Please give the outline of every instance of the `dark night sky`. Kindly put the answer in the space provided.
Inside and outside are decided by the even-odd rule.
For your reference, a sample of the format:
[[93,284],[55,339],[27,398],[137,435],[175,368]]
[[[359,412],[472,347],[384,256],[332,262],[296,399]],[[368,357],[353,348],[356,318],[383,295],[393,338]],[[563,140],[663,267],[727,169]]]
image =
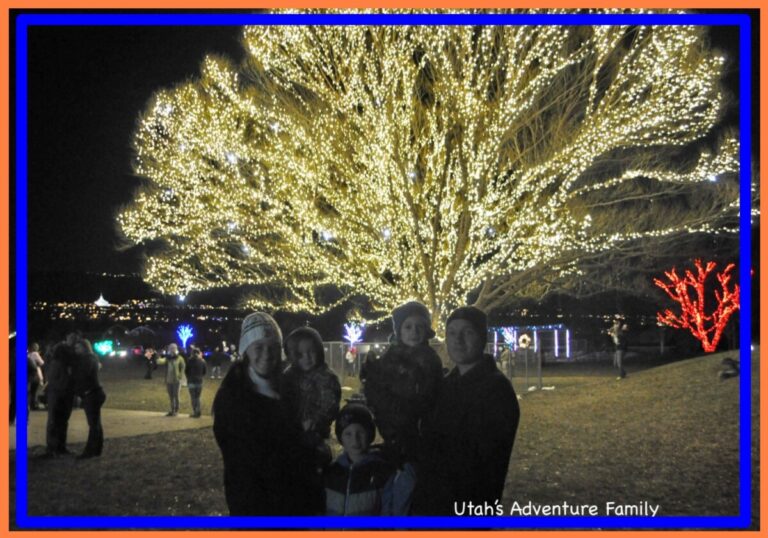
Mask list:
[[[239,60],[243,53],[239,43],[240,27],[35,27],[29,33],[29,268],[30,272],[59,270],[122,273],[135,273],[140,269],[138,248],[120,253],[115,250],[116,241],[114,217],[118,208],[129,201],[139,181],[131,171],[132,150],[130,144],[138,117],[155,91],[197,75],[199,65],[206,53],[217,52]],[[725,30],[712,37],[717,48],[729,48],[730,78],[736,80],[736,51],[731,47],[737,32]]]
[[131,162],[132,157],[131,140],[138,117],[155,91],[195,76],[206,53],[213,52],[240,59],[242,52],[239,42],[240,28],[231,27],[39,27],[31,29],[29,35],[29,257],[29,271],[56,270],[125,273],[139,271],[137,249],[117,253],[114,216],[118,208],[129,201],[140,180],[132,175]]

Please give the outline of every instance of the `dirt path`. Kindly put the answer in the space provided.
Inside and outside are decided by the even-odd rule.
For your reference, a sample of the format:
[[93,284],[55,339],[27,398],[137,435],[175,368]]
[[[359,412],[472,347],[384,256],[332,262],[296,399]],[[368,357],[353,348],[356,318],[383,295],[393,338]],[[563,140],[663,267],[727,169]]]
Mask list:
[[[171,431],[208,427],[212,426],[212,416],[204,416],[198,419],[190,418],[186,413],[175,417],[166,417],[164,412],[156,412],[112,409],[104,408],[102,412],[102,421],[105,438],[127,437]],[[47,411],[31,411],[27,435],[27,447],[45,446],[45,436],[47,416]],[[83,409],[74,409],[69,422],[68,436],[67,440],[68,444],[86,442],[88,433],[88,427]],[[16,449],[16,427],[12,425],[10,429],[9,442],[11,451]]]

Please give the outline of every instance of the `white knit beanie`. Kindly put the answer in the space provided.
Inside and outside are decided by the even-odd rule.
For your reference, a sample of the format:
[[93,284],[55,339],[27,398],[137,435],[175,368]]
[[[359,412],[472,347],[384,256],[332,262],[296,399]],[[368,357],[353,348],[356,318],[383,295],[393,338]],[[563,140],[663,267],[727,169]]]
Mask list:
[[260,312],[255,312],[248,315],[243,321],[241,329],[241,334],[238,349],[241,354],[244,355],[249,346],[255,342],[263,341],[269,343],[275,343],[282,346],[282,333],[276,321],[268,314]]

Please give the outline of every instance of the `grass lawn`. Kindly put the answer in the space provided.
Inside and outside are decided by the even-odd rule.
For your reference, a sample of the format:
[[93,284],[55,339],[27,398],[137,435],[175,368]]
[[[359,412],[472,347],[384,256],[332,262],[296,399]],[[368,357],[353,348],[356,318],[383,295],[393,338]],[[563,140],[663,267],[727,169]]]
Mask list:
[[[717,378],[723,353],[641,370],[629,368],[629,377],[619,382],[606,367],[546,366],[544,385],[557,387],[551,391],[525,392],[520,402],[522,416],[505,489],[504,505],[532,503],[549,504],[597,504],[602,511],[606,501],[630,504],[646,501],[660,505],[659,515],[735,515],[738,510],[738,378],[722,381]],[[221,515],[227,513],[223,495],[221,459],[210,428],[107,440],[103,457],[81,462],[68,459],[31,462],[29,473],[29,502],[31,515]],[[162,379],[143,380],[141,368],[106,367],[102,373],[110,407],[164,411],[168,404]],[[753,513],[756,521],[758,506],[759,359],[756,352],[752,359],[753,375]],[[207,379],[203,393],[203,413],[208,413],[219,381]],[[344,397],[349,397],[358,387],[347,377]],[[183,394],[182,413],[189,405],[189,394]],[[11,451],[11,476],[15,454]]]
[[[738,513],[738,377],[721,382],[717,376],[724,353],[682,361],[636,373],[619,382],[613,378],[594,379],[588,383],[526,394],[521,402],[521,422],[505,489],[505,506],[515,501],[547,504],[569,503],[605,505],[608,500],[623,504],[634,504],[645,501],[660,505],[659,515],[734,515]],[[759,361],[756,353],[753,357],[753,427],[756,447],[759,416]],[[752,462],[757,473],[757,455],[755,451]]]

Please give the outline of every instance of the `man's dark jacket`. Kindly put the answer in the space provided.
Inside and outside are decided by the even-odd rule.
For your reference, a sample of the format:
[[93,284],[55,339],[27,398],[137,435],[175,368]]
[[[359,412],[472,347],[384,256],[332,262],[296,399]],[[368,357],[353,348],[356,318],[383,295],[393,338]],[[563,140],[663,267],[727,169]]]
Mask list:
[[305,444],[300,427],[291,416],[282,400],[270,398],[257,393],[248,375],[247,362],[243,361],[231,367],[215,397],[213,405],[214,423],[212,428],[223,457],[225,496],[231,515],[311,515],[323,512],[323,497],[322,484],[315,465],[314,448]]
[[187,361],[185,373],[189,384],[199,384],[203,383],[203,379],[207,371],[206,362],[200,357],[191,356]]
[[454,515],[454,503],[472,502],[477,503],[501,501],[511,453],[520,417],[520,411],[516,395],[511,384],[499,370],[491,356],[484,356],[478,364],[461,376],[456,367],[446,376],[434,411],[422,424],[422,448],[419,478],[414,499],[413,513],[428,515]]

